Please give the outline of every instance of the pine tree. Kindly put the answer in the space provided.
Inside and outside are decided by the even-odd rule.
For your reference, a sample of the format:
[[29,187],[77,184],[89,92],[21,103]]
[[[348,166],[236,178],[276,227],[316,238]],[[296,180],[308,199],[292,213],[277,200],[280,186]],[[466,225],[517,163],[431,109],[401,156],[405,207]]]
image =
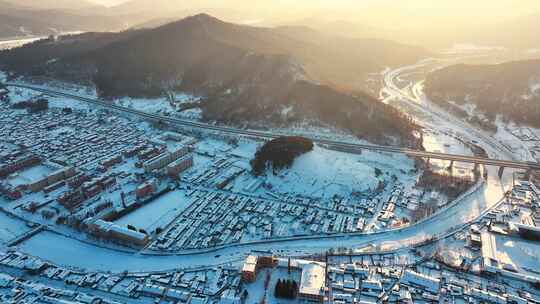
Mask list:
[[296,281],[294,280],[293,279],[292,285],[292,289],[293,297],[291,298],[296,298],[297,296],[298,290],[298,286]]
[[285,286],[285,297],[290,299],[291,297],[292,299],[292,284],[290,280],[287,280]]
[[282,285],[281,279],[278,279],[278,280],[275,286],[275,290],[274,293],[275,297],[279,298],[281,297],[281,293]]

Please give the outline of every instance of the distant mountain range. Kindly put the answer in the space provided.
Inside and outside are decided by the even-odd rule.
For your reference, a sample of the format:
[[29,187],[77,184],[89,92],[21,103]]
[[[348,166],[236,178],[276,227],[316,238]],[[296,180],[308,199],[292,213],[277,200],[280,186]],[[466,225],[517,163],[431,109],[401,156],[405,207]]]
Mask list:
[[[374,39],[389,40],[406,44],[419,45],[435,50],[450,48],[455,44],[470,44],[488,46],[499,46],[514,49],[540,48],[537,31],[523,29],[536,29],[540,17],[539,13],[508,20],[494,21],[490,24],[476,24],[472,22],[460,22],[452,23],[450,18],[440,22],[435,19],[412,18],[407,12],[391,11],[388,2],[379,6],[353,9],[349,15],[347,11],[327,10],[308,5],[301,10],[297,10],[298,4],[267,0],[253,0],[247,7],[244,0],[209,0],[189,1],[167,0],[130,0],[111,7],[96,4],[98,0],[0,0],[0,39],[15,36],[40,35],[65,31],[113,31],[130,28],[144,28],[157,27],[181,18],[203,12],[209,13],[222,19],[241,24],[258,24],[266,26],[306,26],[328,35],[359,39]],[[383,26],[379,20],[389,20]]]
[[18,75],[45,75],[76,81],[93,81],[104,97],[125,96],[159,96],[166,90],[185,91],[204,96],[203,111],[205,119],[238,124],[263,122],[277,125],[308,120],[325,123],[352,130],[358,135],[375,141],[410,144],[414,142],[412,135],[413,124],[397,111],[384,105],[356,88],[357,82],[367,73],[380,71],[388,66],[412,63],[428,55],[423,49],[377,40],[356,40],[328,36],[306,28],[261,28],[225,23],[204,13],[153,29],[135,30],[114,34],[88,34],[63,38],[58,41],[41,41],[0,54],[0,66]]
[[475,115],[483,116],[493,121],[496,115],[501,115],[504,119],[533,126],[540,127],[540,60],[525,60],[493,65],[455,65],[431,73],[427,79],[425,86],[426,93],[434,101],[442,105],[454,104],[462,107],[467,104],[476,106]]
[[[348,20],[327,18],[320,15],[287,23],[302,26],[308,26],[322,32],[356,38],[371,38],[388,39],[396,42],[423,46],[429,49],[436,50],[446,49],[458,44],[467,44],[479,46],[504,47],[504,48],[521,50],[540,48],[540,40],[539,31],[535,29],[540,26],[540,13],[536,13],[506,20],[494,21],[489,24],[466,25],[443,22],[429,24],[429,30],[418,29],[401,26],[396,27],[390,22],[387,28],[378,28],[367,25],[365,20],[352,21]],[[402,19],[396,19],[396,24],[405,23],[406,18]]]
[[73,10],[93,8],[100,6],[94,2],[85,0],[3,0],[5,6],[7,4],[23,8],[29,9],[44,10],[49,10],[66,9]]
[[[102,14],[91,14],[96,6],[89,2],[84,3],[75,1],[36,1],[31,0],[19,1],[11,0],[7,2],[4,0],[0,0],[0,39],[27,36],[39,36],[77,31],[107,31],[124,29],[129,26],[127,22],[128,18],[124,15],[114,16],[109,16]],[[78,4],[69,9],[63,8],[68,6],[71,2],[77,2]]]

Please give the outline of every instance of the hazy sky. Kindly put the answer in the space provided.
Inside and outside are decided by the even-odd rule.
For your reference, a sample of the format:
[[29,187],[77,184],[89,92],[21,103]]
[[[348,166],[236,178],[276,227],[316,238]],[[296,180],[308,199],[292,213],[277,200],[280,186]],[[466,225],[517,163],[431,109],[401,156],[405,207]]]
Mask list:
[[[519,15],[531,11],[540,10],[540,1],[536,0],[249,0],[241,1],[233,0],[229,1],[225,0],[215,0],[216,5],[222,6],[228,2],[233,3],[234,7],[238,3],[245,2],[245,6],[257,5],[270,3],[282,6],[296,6],[334,8],[359,8],[367,6],[380,5],[392,7],[396,9],[412,10],[429,11],[438,11],[441,13],[449,13],[454,14],[459,12],[467,14],[488,15],[492,14],[497,15]],[[92,0],[92,1],[110,5],[126,2],[129,0]],[[176,0],[180,3],[188,3],[189,1]],[[200,1],[192,0],[195,6]],[[156,4],[160,1],[155,1]]]
[[[201,5],[220,7],[237,8],[269,7],[282,9],[289,8],[297,10],[302,9],[308,10],[319,9],[341,10],[345,13],[360,14],[367,8],[378,12],[374,17],[388,17],[404,15],[414,18],[454,18],[460,21],[464,20],[482,22],[496,22],[501,18],[507,18],[540,12],[540,0],[202,0],[191,0],[194,7]],[[178,3],[183,6],[190,6],[189,0],[145,0],[153,5],[157,5],[161,2]],[[128,0],[92,0],[109,5],[117,4]]]

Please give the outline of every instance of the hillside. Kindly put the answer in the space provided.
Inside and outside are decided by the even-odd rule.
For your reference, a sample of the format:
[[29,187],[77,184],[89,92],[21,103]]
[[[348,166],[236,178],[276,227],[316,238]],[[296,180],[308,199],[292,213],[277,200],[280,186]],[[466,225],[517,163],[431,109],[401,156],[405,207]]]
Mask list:
[[45,35],[49,35],[57,32],[55,29],[57,25],[53,23],[37,21],[21,17],[6,15],[0,13],[0,38],[5,37],[12,37],[32,35],[40,36]]
[[[11,72],[21,75],[45,75],[75,81],[93,80],[102,96],[106,97],[125,96],[160,96],[166,90],[183,91],[206,97],[202,105],[204,119],[237,124],[264,122],[280,125],[307,120],[348,129],[360,136],[377,142],[415,144],[412,134],[413,125],[410,121],[394,110],[381,104],[372,97],[350,88],[348,93],[336,87],[352,87],[350,83],[342,82],[349,74],[380,70],[386,63],[377,66],[366,63],[366,68],[354,60],[359,59],[358,50],[370,51],[368,45],[350,52],[335,53],[337,47],[323,48],[321,44],[316,45],[306,36],[296,35],[282,29],[257,28],[226,23],[206,15],[198,15],[154,29],[133,31],[116,34],[77,36],[55,42],[45,41],[0,54],[0,64]],[[335,59],[337,55],[350,58],[350,67],[345,67],[346,58]],[[35,58],[30,63],[24,58]]]
[[426,94],[434,101],[444,106],[453,105],[448,101],[453,101],[458,107],[467,104],[476,105],[476,113],[493,121],[497,114],[502,114],[503,118],[519,123],[540,127],[540,60],[523,61],[511,62],[495,65],[456,65],[433,72],[428,77],[426,83]]
[[93,8],[99,5],[95,3],[90,1],[82,0],[72,1],[74,0],[2,0],[9,4],[18,6],[30,9],[41,10],[64,9],[68,9],[72,10]]

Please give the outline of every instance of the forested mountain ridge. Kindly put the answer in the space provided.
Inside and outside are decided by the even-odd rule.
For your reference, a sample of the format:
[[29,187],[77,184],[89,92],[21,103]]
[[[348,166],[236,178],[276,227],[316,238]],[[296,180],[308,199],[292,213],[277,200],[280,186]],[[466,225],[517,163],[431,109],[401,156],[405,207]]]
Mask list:
[[[304,121],[318,122],[350,130],[359,136],[380,143],[416,145],[416,139],[412,134],[415,126],[409,119],[397,111],[380,103],[372,97],[352,88],[350,84],[341,81],[331,75],[351,73],[352,69],[342,71],[337,63],[332,70],[332,63],[345,58],[336,58],[335,47],[324,49],[306,37],[290,33],[284,34],[282,29],[258,28],[227,23],[202,13],[155,29],[133,30],[115,34],[104,34],[96,33],[62,38],[58,41],[40,41],[22,48],[0,53],[0,65],[15,75],[33,75],[55,77],[73,81],[93,81],[102,97],[135,96],[155,97],[171,90],[188,92],[206,97],[202,105],[204,119],[236,124],[242,124],[263,121],[269,125],[281,125]],[[350,54],[341,50],[341,57],[358,58],[355,48]],[[25,62],[24,58],[33,57],[32,53],[36,53],[35,60]],[[349,87],[346,92],[338,87]],[[357,63],[350,63],[353,69]]]
[[504,119],[533,126],[540,127],[540,60],[525,60],[492,65],[455,65],[434,72],[429,75],[425,84],[425,91],[432,100],[443,105],[451,102],[461,105],[469,104],[476,107],[476,111],[492,121],[500,114]]

